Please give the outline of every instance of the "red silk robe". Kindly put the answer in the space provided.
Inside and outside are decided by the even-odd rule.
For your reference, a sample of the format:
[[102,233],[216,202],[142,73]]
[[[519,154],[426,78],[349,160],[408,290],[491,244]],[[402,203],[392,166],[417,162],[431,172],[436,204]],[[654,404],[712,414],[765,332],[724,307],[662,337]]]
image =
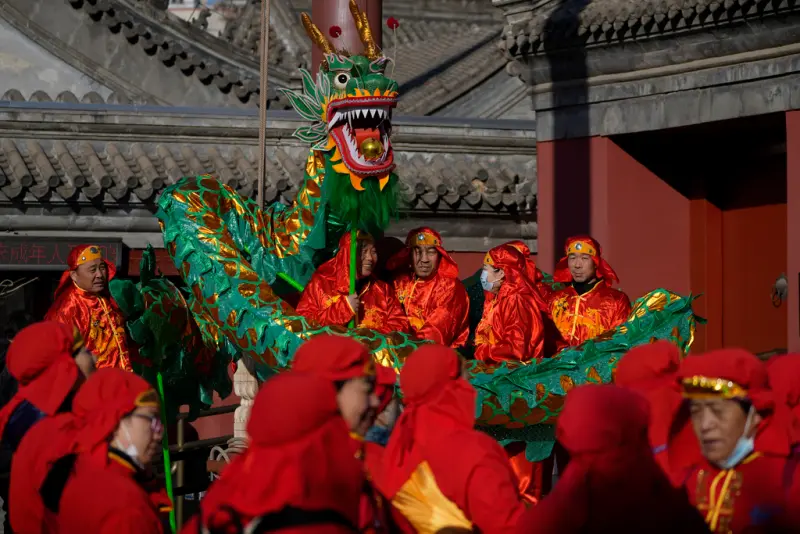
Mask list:
[[56,294],[55,301],[48,311],[45,319],[76,326],[83,338],[86,348],[96,356],[98,369],[107,367],[120,368],[127,371],[132,371],[131,358],[137,355],[136,347],[128,340],[125,328],[125,320],[117,305],[111,297],[87,292],[74,285],[69,279]]
[[475,358],[485,362],[501,362],[505,360],[520,361],[528,361],[542,358],[544,347],[544,328],[542,318],[534,295],[530,292],[522,292],[509,285],[504,286],[497,295],[487,292],[482,319],[477,327],[475,341],[476,349]]
[[690,500],[704,517],[711,533],[746,532],[751,533],[770,532],[777,526],[795,532],[800,530],[795,518],[790,519],[789,514],[795,515],[800,502],[789,502],[791,474],[786,471],[787,459],[779,456],[754,453],[733,469],[724,470],[704,462],[690,469],[685,485]]
[[630,301],[626,294],[608,286],[602,279],[595,287],[580,296],[571,285],[553,293],[550,299],[551,316],[563,339],[569,346],[576,346],[620,325],[626,321],[631,311]]
[[431,340],[439,344],[455,348],[465,346],[469,332],[468,316],[469,312],[469,298],[463,285],[458,279],[442,277],[438,273],[426,280],[420,279],[412,274],[405,273],[396,278],[393,282],[394,289],[409,321],[412,333],[422,339]]
[[[160,514],[169,510],[165,492],[149,492],[135,480],[136,469],[125,460],[110,453],[106,465],[101,467],[96,460],[86,455],[79,457],[75,467],[75,471],[66,485],[59,505],[58,530],[59,534],[82,534],[91,532],[97,534],[163,534]],[[108,498],[86,498],[90,496],[98,497],[103,494],[112,496]]]

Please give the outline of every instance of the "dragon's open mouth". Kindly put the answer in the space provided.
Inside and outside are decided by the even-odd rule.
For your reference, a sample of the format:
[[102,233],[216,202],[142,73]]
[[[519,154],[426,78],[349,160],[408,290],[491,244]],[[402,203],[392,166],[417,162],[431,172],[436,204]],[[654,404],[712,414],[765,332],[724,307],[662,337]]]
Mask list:
[[350,172],[365,178],[371,176],[385,176],[394,169],[393,155],[390,138],[392,129],[391,124],[392,109],[396,106],[397,100],[395,96],[368,96],[364,97],[349,97],[331,102],[328,107],[327,114],[329,118],[328,129],[342,157],[343,163]]

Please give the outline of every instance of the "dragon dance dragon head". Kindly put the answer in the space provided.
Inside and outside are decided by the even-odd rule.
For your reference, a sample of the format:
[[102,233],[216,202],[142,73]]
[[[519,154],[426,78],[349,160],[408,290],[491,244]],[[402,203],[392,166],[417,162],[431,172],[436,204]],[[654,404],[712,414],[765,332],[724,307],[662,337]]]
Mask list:
[[392,129],[392,110],[396,107],[398,98],[398,83],[384,74],[390,60],[382,54],[375,42],[365,13],[360,10],[354,0],[350,0],[349,8],[364,49],[360,56],[346,50],[337,50],[306,13],[300,15],[306,31],[313,42],[325,55],[315,80],[308,71],[301,69],[303,92],[283,91],[300,116],[312,124],[296,129],[294,136],[312,145],[312,150],[323,153],[327,169],[325,183],[331,189],[329,174],[335,174],[349,179],[350,191],[343,191],[339,185],[329,201],[343,215],[358,209],[361,221],[371,213],[379,226],[386,226],[386,213],[396,211],[396,196],[393,186],[396,181],[394,156],[390,138]]

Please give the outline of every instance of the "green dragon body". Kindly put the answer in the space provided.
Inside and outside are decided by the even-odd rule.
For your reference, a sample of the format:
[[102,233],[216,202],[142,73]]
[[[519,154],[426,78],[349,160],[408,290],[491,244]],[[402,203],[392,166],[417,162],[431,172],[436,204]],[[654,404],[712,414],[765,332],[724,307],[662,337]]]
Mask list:
[[[158,212],[166,247],[189,290],[184,299],[173,298],[162,292],[174,308],[182,308],[210,350],[191,365],[175,365],[174,360],[188,357],[177,351],[161,357],[161,368],[181,374],[166,378],[175,388],[182,381],[201,385],[202,403],[208,403],[207,387],[230,388],[203,378],[201,371],[220,377],[217,370],[244,356],[253,359],[260,379],[289,366],[295,351],[304,340],[324,332],[351,336],[367,346],[380,364],[400,368],[408,354],[425,342],[400,333],[383,335],[371,330],[318,326],[305,319],[281,296],[284,277],[305,286],[317,266],[332,255],[342,234],[355,227],[375,233],[384,230],[397,210],[393,154],[391,146],[391,112],[397,101],[397,83],[385,75],[386,61],[372,44],[365,15],[351,1],[351,10],[365,47],[363,56],[336,52],[307,16],[302,19],[310,36],[326,55],[316,79],[303,71],[303,93],[287,93],[298,113],[312,124],[297,129],[294,135],[311,145],[303,180],[295,200],[289,207],[277,203],[263,210],[209,175],[185,178],[163,191]],[[637,300],[627,324],[538,364],[489,366],[478,362],[471,362],[472,383],[478,391],[478,425],[502,442],[527,441],[529,459],[540,459],[548,455],[553,441],[552,425],[568,390],[578,384],[610,382],[617,361],[630,347],[656,339],[669,339],[686,351],[693,338],[695,320],[689,299],[663,290],[657,290]],[[481,309],[483,296],[474,279],[466,280],[473,307]],[[138,334],[156,347],[162,334],[144,335]]]

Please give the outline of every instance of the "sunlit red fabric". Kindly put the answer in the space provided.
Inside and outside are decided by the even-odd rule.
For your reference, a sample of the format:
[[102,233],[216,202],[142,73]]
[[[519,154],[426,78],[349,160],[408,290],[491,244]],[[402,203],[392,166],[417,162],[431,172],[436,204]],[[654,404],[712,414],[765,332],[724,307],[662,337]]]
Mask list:
[[517,249],[508,245],[502,245],[489,251],[488,255],[496,268],[504,272],[503,282],[498,293],[484,292],[485,300],[482,318],[476,330],[475,343],[476,347],[475,358],[485,362],[501,362],[505,360],[526,361],[543,358],[544,345],[544,326],[540,310],[543,305],[540,297],[526,273],[525,259]]
[[570,391],[557,424],[556,438],[570,454],[570,461],[553,490],[540,504],[527,510],[519,526],[519,532],[598,533],[644,531],[664,534],[676,532],[699,533],[706,532],[705,524],[680,490],[673,488],[652,457],[647,435],[648,421],[648,403],[636,393],[610,385],[586,385]]
[[360,343],[349,337],[330,335],[318,335],[305,342],[297,349],[292,365],[294,371],[311,373],[320,376],[332,382],[344,381],[363,376],[375,376],[375,365],[372,358],[366,348]]
[[[406,240],[406,247],[397,253],[388,264],[388,268],[394,272],[393,288],[408,318],[413,334],[422,339],[432,340],[437,343],[455,348],[464,346],[469,336],[469,299],[465,288],[458,277],[459,273],[458,266],[443,247],[441,236],[434,229],[422,227],[410,231]],[[439,264],[433,275],[426,279],[422,279],[416,276],[411,265],[412,259],[412,250],[413,246],[434,246],[439,254]]]
[[[206,526],[221,528],[223,532],[234,523],[225,508],[231,507],[245,524],[254,518],[278,511],[287,506],[312,511],[335,511],[355,527],[358,523],[359,506],[364,480],[362,464],[356,457],[360,445],[348,436],[348,429],[338,410],[335,390],[330,381],[312,374],[290,371],[270,379],[263,385],[255,399],[247,429],[251,440],[248,449],[230,464],[201,501],[201,518]],[[354,531],[339,525],[314,525],[281,530],[290,533],[337,533]]]
[[[67,260],[68,270],[63,273],[54,295],[54,301],[47,313],[46,319],[76,326],[84,339],[87,347],[97,358],[97,368],[113,367],[131,371],[131,359],[137,358],[137,350],[127,336],[125,329],[125,319],[111,295],[90,293],[77,287],[70,277],[70,272],[77,268],[80,255],[92,245],[79,245],[71,250]],[[113,263],[104,260],[108,271],[108,281],[112,280],[116,273],[116,268]]]
[[[755,438],[755,453],[730,470],[724,470],[710,463],[702,457],[697,439],[688,439],[694,437],[688,412],[675,421],[669,445],[669,461],[675,478],[683,480],[691,501],[704,514],[712,532],[740,532],[752,527],[754,532],[766,531],[761,529],[778,525],[796,532],[800,526],[794,510],[800,509],[800,501],[790,493],[792,472],[787,480],[786,467],[790,449],[790,437],[783,413],[775,411],[775,396],[769,387],[766,366],[752,354],[744,350],[732,348],[716,350],[702,355],[690,356],[682,361],[677,374],[677,380],[698,376],[722,379],[733,382],[747,391],[748,398],[762,417]],[[758,517],[765,514],[769,517]]]
[[[348,232],[340,239],[338,251],[334,257],[320,266],[312,276],[301,297],[296,310],[301,315],[324,326],[346,326],[354,315],[347,298],[350,286],[350,233]],[[409,332],[409,325],[406,316],[391,287],[386,283],[371,276],[366,282],[359,295],[361,304],[356,327],[373,329],[384,334],[396,331],[401,332]]]
[[595,264],[597,278],[604,280],[609,287],[615,283],[619,283],[619,279],[616,273],[602,256],[602,249],[599,243],[589,236],[582,235],[568,238],[565,244],[565,256],[561,258],[557,264],[554,271],[553,278],[555,282],[564,283],[568,283],[572,282],[572,276],[569,270],[568,263],[568,252],[572,245],[578,242],[590,243],[596,253],[591,256]]
[[80,372],[74,360],[73,355],[83,342],[72,327],[52,321],[45,321],[33,324],[21,330],[14,338],[9,347],[6,358],[6,365],[9,371],[19,383],[17,394],[0,410],[0,436],[4,431],[5,427],[10,417],[23,401],[27,401],[49,416],[55,415],[79,380]]
[[789,434],[793,446],[800,445],[800,354],[788,354],[770,358],[767,362],[767,369],[770,386],[775,396],[776,410],[782,410],[786,412],[783,420],[789,424]]
[[[517,492],[516,482],[503,450],[491,437],[474,429],[476,393],[470,384],[461,377],[461,360],[451,348],[435,345],[426,345],[410,355],[400,373],[400,385],[407,405],[396,424],[374,476],[375,484],[387,498],[392,499],[406,482],[421,462],[427,461],[442,493],[450,500],[471,520],[480,531],[498,533],[513,532],[523,508]],[[405,527],[403,531],[414,532]]]
[[[525,259],[526,265],[526,272],[530,280],[534,282],[536,288],[546,303],[553,291],[551,286],[543,282],[544,277],[542,273],[537,267],[535,260],[531,256],[530,248],[522,241],[511,241],[506,244],[515,248],[522,254]],[[542,312],[549,312],[546,305]]]
[[[93,374],[75,395],[72,412],[44,420],[38,424],[26,435],[12,464],[11,493],[13,529],[20,532],[52,532],[54,523],[59,532],[111,532],[120,527],[115,518],[119,512],[141,532],[160,532],[146,528],[158,523],[158,506],[169,502],[161,487],[141,488],[133,478],[130,466],[121,470],[119,463],[109,458],[108,443],[120,420],[135,409],[140,399],[148,393],[154,396],[151,386],[139,376],[117,369],[102,369]],[[79,455],[74,474],[64,490],[61,512],[57,518],[44,508],[39,494],[39,490],[54,462],[60,458],[72,454]],[[86,495],[99,488],[129,496],[130,502],[113,499],[84,499]],[[64,513],[64,502],[75,508]],[[123,528],[120,532],[134,532]],[[79,495],[85,495],[80,503]]]
[[682,405],[683,399],[675,377],[681,360],[681,353],[675,345],[667,341],[656,341],[658,342],[638,346],[626,353],[617,365],[614,382],[619,386],[635,391],[648,400],[650,417],[649,430],[649,438],[656,460],[665,472],[669,473],[667,444],[669,439],[670,428]]

